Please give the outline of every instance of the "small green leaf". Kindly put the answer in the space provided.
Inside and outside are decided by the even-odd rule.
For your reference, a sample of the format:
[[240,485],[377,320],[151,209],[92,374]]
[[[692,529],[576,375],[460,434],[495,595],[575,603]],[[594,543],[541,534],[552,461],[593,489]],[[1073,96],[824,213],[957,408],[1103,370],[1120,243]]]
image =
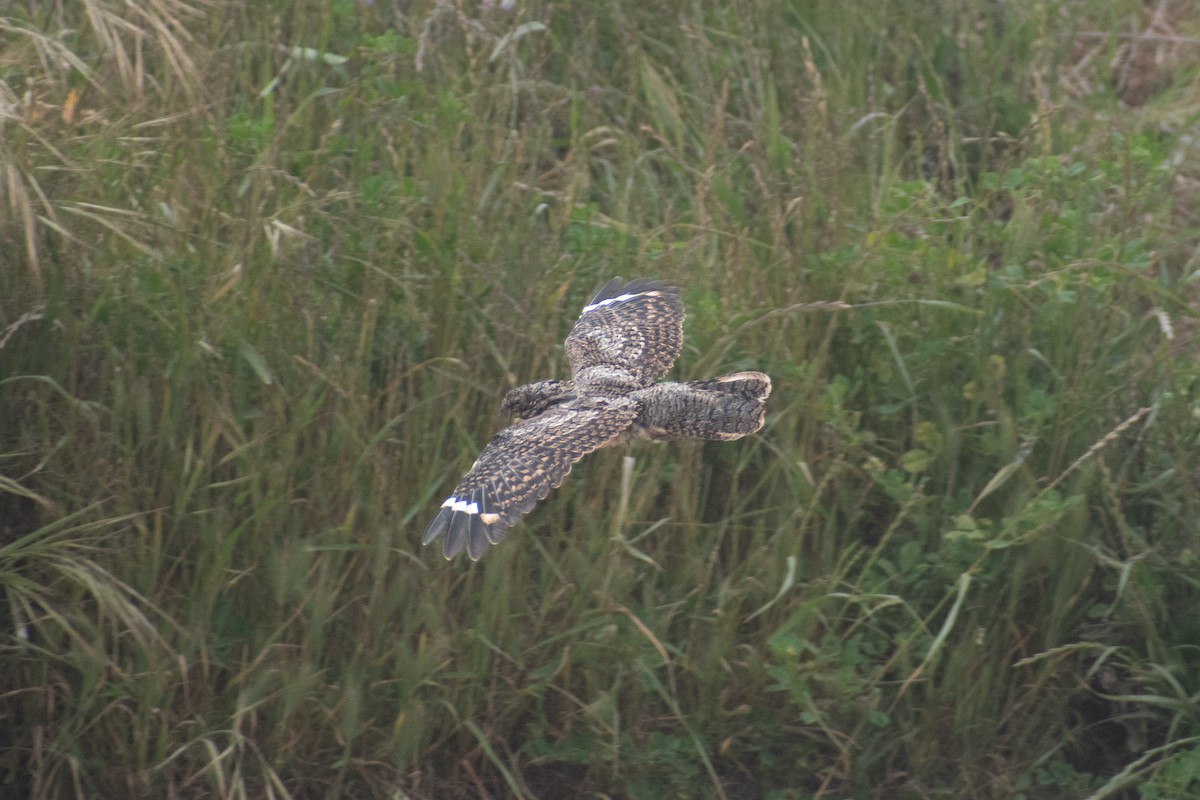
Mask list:
[[902,458],[902,467],[906,472],[915,473],[925,471],[932,463],[934,459],[933,455],[927,451],[918,448],[908,451]]

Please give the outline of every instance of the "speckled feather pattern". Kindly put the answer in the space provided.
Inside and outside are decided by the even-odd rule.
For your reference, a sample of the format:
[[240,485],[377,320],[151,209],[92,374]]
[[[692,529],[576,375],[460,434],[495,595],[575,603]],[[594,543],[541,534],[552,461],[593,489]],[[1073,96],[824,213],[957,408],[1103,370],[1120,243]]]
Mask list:
[[647,278],[626,282],[614,277],[586,305],[564,345],[572,373],[571,380],[547,380],[519,387],[507,393],[501,408],[518,420],[490,441],[426,529],[422,540],[425,545],[443,536],[443,554],[449,559],[465,550],[471,559],[478,559],[489,545],[501,542],[510,528],[564,480],[579,459],[597,449],[637,438],[660,440],[691,438],[730,441],[760,430],[771,385],[769,377],[760,372],[741,372],[707,380],[653,383],[668,371],[682,348],[683,307],[676,288]]
[[572,380],[587,393],[622,393],[647,386],[669,370],[682,348],[684,311],[676,288],[645,279],[624,284],[616,277],[600,290],[584,310],[565,342],[566,355],[572,370]]
[[428,543],[444,533],[443,553],[449,558],[466,549],[471,559],[478,559],[489,544],[495,544],[502,540],[508,527],[516,523],[553,489],[559,486],[579,459],[627,433],[638,412],[638,405],[628,398],[579,398],[509,427],[493,437],[425,532],[422,543]]
[[636,437],[658,440],[690,438],[713,440],[732,440],[754,433],[762,427],[764,421],[765,403],[771,388],[770,378],[760,372],[741,372],[715,379],[692,381],[684,383],[663,382],[631,393],[630,398],[639,405],[639,414],[633,425],[633,432]]

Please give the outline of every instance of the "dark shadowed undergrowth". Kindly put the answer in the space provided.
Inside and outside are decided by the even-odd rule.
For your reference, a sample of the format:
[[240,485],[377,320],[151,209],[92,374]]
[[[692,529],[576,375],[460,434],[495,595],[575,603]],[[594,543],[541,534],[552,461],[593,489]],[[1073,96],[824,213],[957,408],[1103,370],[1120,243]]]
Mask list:
[[[1198,8],[1194,2],[693,2],[275,2],[83,0],[5,5],[0,48],[0,796],[39,798],[1145,798],[1189,798],[1200,792],[1200,372]],[[775,379],[766,428],[735,444],[639,445],[597,453],[482,562],[446,562],[418,536],[443,496],[501,422],[498,401],[513,383],[565,374],[561,341],[590,292],[614,275],[663,277],[680,285],[690,316],[677,378],[759,368]]]

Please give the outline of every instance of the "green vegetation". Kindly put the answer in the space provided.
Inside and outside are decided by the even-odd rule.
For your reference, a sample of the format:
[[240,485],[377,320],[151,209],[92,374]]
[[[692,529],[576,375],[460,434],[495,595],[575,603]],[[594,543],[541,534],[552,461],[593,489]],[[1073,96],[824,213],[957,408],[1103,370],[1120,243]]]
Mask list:
[[[38,798],[1039,798],[1186,798],[1200,796],[1200,116],[1200,6],[1076,0],[1034,3],[751,0],[744,2],[488,2],[84,0],[7,4],[0,41],[0,796]],[[682,379],[753,367],[774,376],[767,427],[737,444],[638,445],[596,454],[481,563],[446,562],[418,539],[441,499],[501,422],[495,409],[512,383],[563,375],[562,339],[589,293],[615,274],[675,280],[689,309]]]

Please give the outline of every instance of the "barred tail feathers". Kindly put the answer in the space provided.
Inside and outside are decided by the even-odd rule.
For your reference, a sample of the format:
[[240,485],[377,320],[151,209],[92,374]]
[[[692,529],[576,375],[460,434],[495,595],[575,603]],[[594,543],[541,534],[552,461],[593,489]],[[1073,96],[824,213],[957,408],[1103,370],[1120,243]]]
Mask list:
[[771,382],[768,376],[759,372],[737,372],[716,378],[678,383],[661,383],[632,394],[642,403],[642,411],[635,425],[637,435],[656,440],[695,438],[710,440],[734,440],[756,432],[762,427],[765,417],[765,402],[771,391]]

